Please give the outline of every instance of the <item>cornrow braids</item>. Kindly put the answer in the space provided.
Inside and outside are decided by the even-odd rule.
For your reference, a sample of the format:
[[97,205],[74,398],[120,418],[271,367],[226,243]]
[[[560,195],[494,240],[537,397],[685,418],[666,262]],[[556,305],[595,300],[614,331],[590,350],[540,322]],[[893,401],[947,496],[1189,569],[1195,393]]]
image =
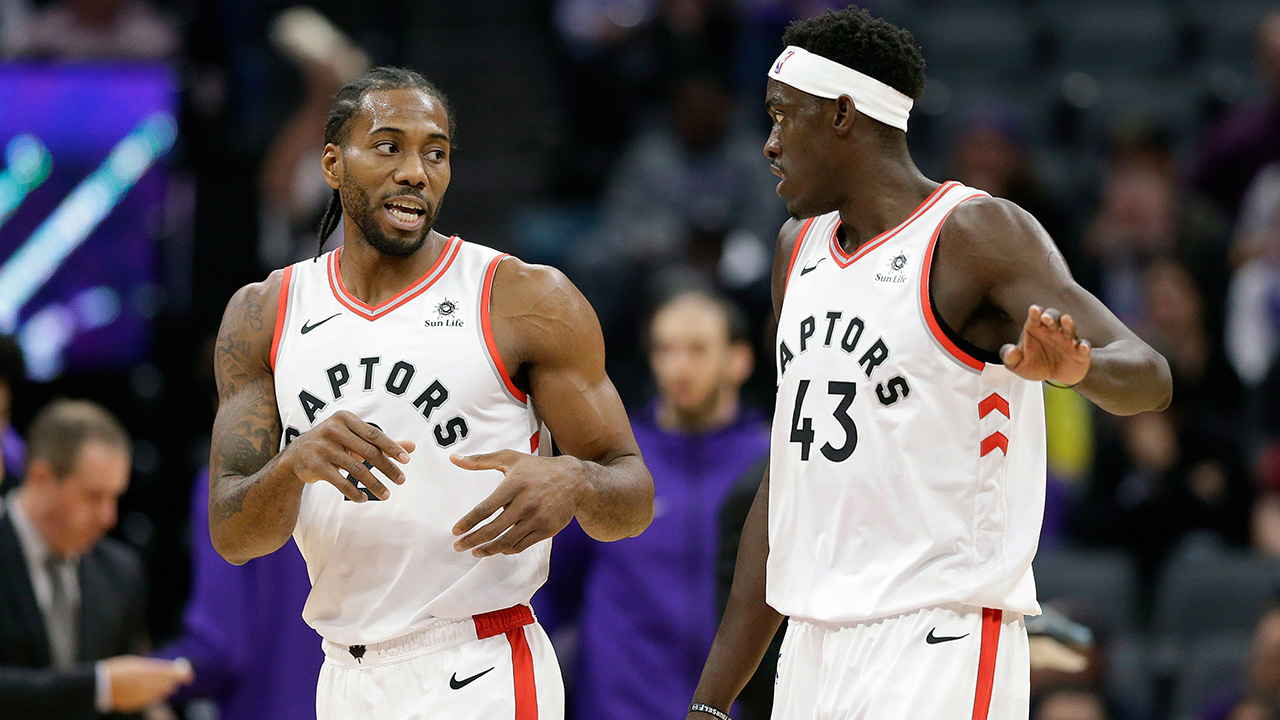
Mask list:
[[[456,139],[455,112],[446,95],[419,73],[411,69],[385,66],[374,68],[363,75],[348,82],[335,94],[325,125],[324,139],[326,144],[344,145],[348,138],[349,125],[358,113],[365,95],[373,91],[393,90],[411,88],[425,91],[443,106],[448,119],[450,142]],[[317,259],[322,252],[325,243],[341,222],[342,207],[339,189],[335,189],[319,225]]]
[[792,22],[785,30],[782,40],[783,46],[794,45],[877,79],[913,99],[918,99],[923,91],[925,60],[911,33],[885,20],[871,16],[866,10],[851,5],[845,9],[828,11],[811,19]]

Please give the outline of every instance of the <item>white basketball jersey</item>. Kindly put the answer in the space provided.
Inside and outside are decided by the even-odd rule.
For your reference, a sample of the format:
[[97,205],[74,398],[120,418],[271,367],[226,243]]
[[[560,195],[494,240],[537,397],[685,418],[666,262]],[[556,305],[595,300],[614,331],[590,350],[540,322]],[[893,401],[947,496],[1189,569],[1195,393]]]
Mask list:
[[1040,384],[1020,379],[997,362],[984,362],[947,335],[932,307],[927,278],[941,224],[960,203],[986,194],[951,181],[941,186],[903,224],[864,243],[851,256],[837,243],[838,212],[806,221],[791,261],[777,336],[779,388],[772,430],[766,601],[783,614],[815,622],[854,623],[951,602],[1032,614],[1039,613],[1031,570],[1042,521],[1046,475],[1043,399]]
[[467,471],[454,466],[447,457],[510,449],[528,453],[537,449],[538,421],[527,397],[510,381],[494,343],[488,315],[490,291],[501,253],[452,237],[432,269],[403,292],[373,308],[346,291],[339,270],[341,249],[285,269],[272,352],[277,405],[284,430],[281,447],[341,409],[381,428],[393,440],[413,440],[417,446],[404,470],[406,483],[396,486],[375,470],[371,471],[391,490],[388,501],[352,502],[326,482],[305,486],[294,537],[306,561],[313,587],[302,614],[323,637],[340,644],[368,644],[398,637],[422,628],[434,619],[465,617],[526,603],[548,575],[549,539],[518,554],[479,558],[452,548],[454,524],[495,489],[504,476],[498,471]]

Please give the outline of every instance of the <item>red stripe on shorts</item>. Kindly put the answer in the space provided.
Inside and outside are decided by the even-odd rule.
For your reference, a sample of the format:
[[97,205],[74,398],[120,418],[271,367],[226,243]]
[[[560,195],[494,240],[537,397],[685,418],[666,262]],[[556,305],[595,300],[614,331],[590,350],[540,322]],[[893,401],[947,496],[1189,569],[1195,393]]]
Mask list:
[[1000,633],[1002,626],[1002,610],[997,609],[983,608],[979,664],[978,668],[972,720],[987,720],[989,712],[994,682],[995,669]]
[[525,605],[519,605],[473,617],[478,640],[505,634],[511,647],[514,676],[515,720],[537,720],[538,712],[533,657],[524,632],[524,627],[535,622],[531,609]]
[[515,720],[537,720],[538,712],[533,657],[524,632],[524,626],[507,631],[506,636],[511,646],[514,678]]

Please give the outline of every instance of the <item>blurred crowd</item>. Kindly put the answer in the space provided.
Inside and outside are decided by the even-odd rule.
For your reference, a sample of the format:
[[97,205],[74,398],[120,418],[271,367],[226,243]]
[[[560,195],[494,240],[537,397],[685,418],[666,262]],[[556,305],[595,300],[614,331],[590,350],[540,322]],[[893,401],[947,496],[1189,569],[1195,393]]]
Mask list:
[[[574,716],[678,717],[692,693],[731,579],[737,536],[766,455],[774,369],[768,276],[777,229],[787,216],[760,150],[769,127],[762,111],[763,72],[788,21],[843,4],[824,0],[557,0],[405,5],[389,23],[382,5],[331,0],[302,7],[266,0],[8,0],[0,5],[0,55],[8,62],[169,62],[182,80],[180,147],[171,157],[173,198],[194,198],[181,231],[157,238],[167,277],[151,360],[145,367],[26,382],[17,345],[0,342],[0,401],[5,495],[0,542],[42,549],[25,622],[0,631],[0,703],[75,681],[78,711],[51,703],[48,717],[85,717],[162,702],[190,718],[307,717],[319,657],[318,640],[298,617],[307,582],[295,547],[235,569],[211,552],[203,510],[212,395],[210,341],[233,289],[317,251],[314,229],[329,196],[317,167],[329,97],[343,82],[375,64],[409,64],[443,87],[459,110],[453,185],[437,228],[565,270],[594,304],[606,337],[610,373],[626,402],[657,488],[655,524],[641,537],[602,547],[570,527],[558,541],[551,581],[534,603],[561,651]],[[1034,717],[1043,720],[1280,720],[1280,10],[1274,4],[1139,0],[1111,3],[1094,18],[1056,2],[881,0],[866,5],[918,33],[930,78],[907,137],[921,167],[936,180],[954,179],[1023,205],[1052,233],[1079,280],[1171,363],[1176,390],[1169,411],[1124,418],[1103,415],[1071,391],[1046,388],[1051,476],[1038,575],[1043,600],[1096,630],[1085,669],[1034,674]],[[75,602],[81,625],[67,619],[64,592],[86,599],[92,562],[120,562],[121,606],[87,624],[93,603]],[[767,717],[771,670],[746,693],[734,717]],[[171,662],[147,665],[136,652],[191,661],[196,682]],[[80,529],[49,518],[84,504]],[[58,588],[76,573],[43,560],[80,563],[79,587]],[[98,430],[48,430],[60,416]],[[34,678],[11,670],[43,663],[53,675]],[[49,405],[58,396],[85,398],[95,405]],[[40,651],[39,616],[48,627],[51,651]],[[132,484],[119,478],[122,456],[132,459]],[[61,482],[88,483],[76,501]]]

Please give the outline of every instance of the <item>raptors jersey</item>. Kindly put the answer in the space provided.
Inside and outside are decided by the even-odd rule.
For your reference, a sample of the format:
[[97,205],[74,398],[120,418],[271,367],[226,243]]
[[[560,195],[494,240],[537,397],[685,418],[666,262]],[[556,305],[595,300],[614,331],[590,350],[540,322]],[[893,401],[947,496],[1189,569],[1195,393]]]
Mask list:
[[1022,380],[1001,365],[980,361],[947,334],[930,302],[929,269],[941,225],[960,203],[986,194],[951,181],[941,186],[901,225],[862,244],[851,256],[837,243],[838,212],[806,220],[792,256],[777,336],[778,396],[772,431],[766,600],[782,614],[816,622],[851,623],[952,603],[1038,614],[1031,568],[1042,520],[1046,474],[1044,419],[1041,384]]
[[376,307],[363,303],[345,289],[339,270],[341,250],[285,268],[272,353],[276,398],[283,430],[282,447],[337,411],[346,410],[381,429],[394,440],[412,440],[417,446],[404,470],[407,482],[397,486],[372,469],[391,492],[388,501],[352,502],[326,482],[305,485],[294,537],[305,559],[313,587],[303,610],[304,619],[326,639],[346,645],[382,642],[417,630],[438,618],[461,618],[526,603],[548,575],[549,539],[518,554],[478,558],[452,548],[454,524],[495,489],[504,476],[498,471],[466,471],[451,464],[448,455],[485,453],[506,449],[528,452],[536,450],[538,421],[526,395],[513,385],[496,350],[487,312],[493,278],[503,254],[453,237],[429,272],[399,294]]

